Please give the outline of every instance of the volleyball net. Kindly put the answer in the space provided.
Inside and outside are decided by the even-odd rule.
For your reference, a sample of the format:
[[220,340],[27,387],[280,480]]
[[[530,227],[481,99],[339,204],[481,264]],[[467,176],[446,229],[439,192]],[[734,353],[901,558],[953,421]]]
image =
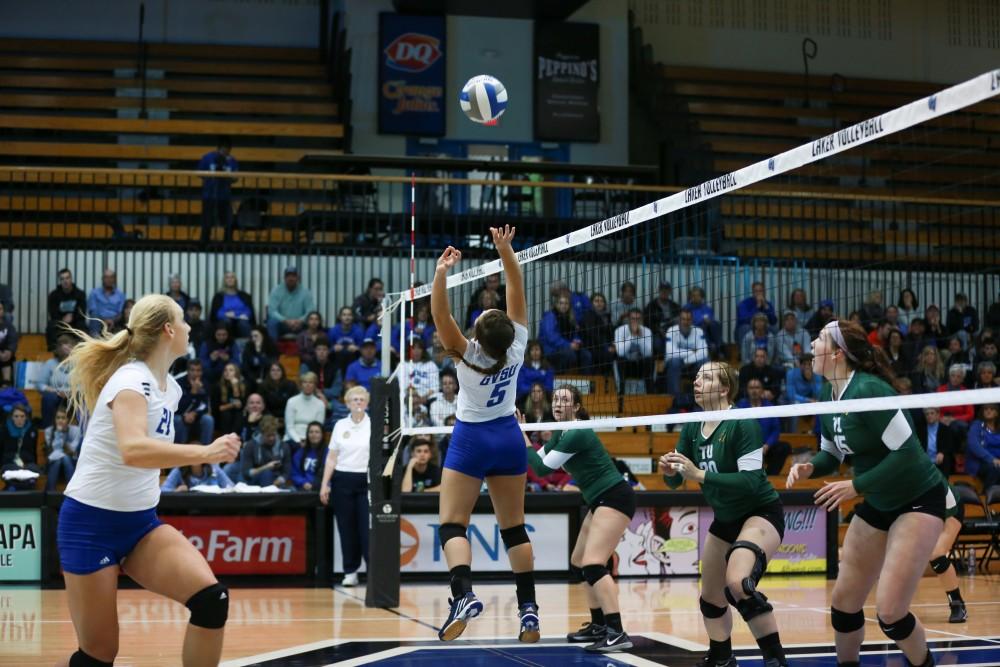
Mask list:
[[[996,378],[1000,307],[1000,279],[996,232],[1000,223],[1000,160],[990,150],[989,133],[1000,128],[1000,71],[993,71],[887,111],[859,119],[827,109],[805,108],[800,112],[776,102],[785,121],[740,129],[761,133],[758,139],[733,138],[722,121],[699,121],[699,150],[692,153],[693,171],[706,175],[698,184],[539,241],[519,235],[515,240],[524,277],[529,315],[529,344],[518,375],[496,383],[496,392],[514,392],[528,432],[575,428],[668,430],[687,421],[779,418],[787,428],[804,428],[818,414],[898,409],[942,408],[948,422],[968,419],[975,406],[1000,402]],[[413,258],[412,269],[419,286],[398,286],[390,296],[391,342],[383,347],[386,367],[396,367],[403,436],[449,434],[453,406],[449,360],[435,335],[428,305],[435,258]],[[835,319],[856,320],[873,342],[884,349],[904,391],[902,396],[826,403],[818,400],[821,384],[809,355],[825,322]],[[479,249],[481,259],[466,258],[447,282],[451,312],[469,337],[480,311],[505,305],[502,265]],[[739,379],[737,410],[700,412],[692,387],[698,368],[711,361],[729,363]],[[576,388],[591,419],[587,422],[556,422],[551,415],[552,390],[566,383]],[[470,240],[453,238],[448,242],[465,251]],[[725,170],[764,153],[746,167]],[[795,139],[795,147],[766,153]]]

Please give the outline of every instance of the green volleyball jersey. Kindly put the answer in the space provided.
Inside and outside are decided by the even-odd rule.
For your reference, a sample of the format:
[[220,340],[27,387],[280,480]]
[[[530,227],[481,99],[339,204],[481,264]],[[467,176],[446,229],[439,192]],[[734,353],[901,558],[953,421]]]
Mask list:
[[[755,420],[731,420],[722,422],[707,439],[703,436],[700,422],[685,424],[680,435],[677,450],[705,472],[705,479],[701,486],[705,498],[714,511],[716,518],[722,521],[731,521],[741,518],[755,509],[778,500],[778,495],[763,471],[763,437],[759,426]],[[683,482],[681,475],[664,475],[665,482],[672,488],[678,488]]]
[[[942,480],[923,450],[915,434],[911,420],[906,411],[898,409],[868,412],[821,414],[821,450],[811,460],[815,468],[812,477],[818,477],[834,473],[847,455],[851,455],[854,468],[854,488],[875,508],[882,511],[891,511],[928,491]],[[882,379],[868,373],[854,372],[838,400],[897,396],[896,392]],[[832,385],[825,383],[821,391],[821,400],[828,401],[832,399]]]
[[623,475],[619,472],[605,448],[592,429],[583,429],[553,432],[553,436],[542,449],[542,456],[532,448],[528,448],[528,459],[533,471],[540,476],[546,476],[561,467],[573,476],[574,483],[581,491],[586,503],[591,504],[605,491],[624,480]]

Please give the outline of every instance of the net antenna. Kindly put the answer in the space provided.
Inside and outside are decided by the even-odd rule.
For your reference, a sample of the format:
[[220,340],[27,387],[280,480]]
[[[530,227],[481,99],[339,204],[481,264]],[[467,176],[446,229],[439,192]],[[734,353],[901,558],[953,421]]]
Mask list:
[[[518,260],[524,265],[721,196],[733,193],[749,186],[798,169],[976,104],[1000,94],[1000,70],[994,70],[801,145],[667,196],[525,249],[518,253]],[[822,404],[781,406],[754,409],[754,418],[821,414],[825,412],[884,410],[887,404],[873,401],[847,405],[847,400],[828,407]],[[657,424],[674,424],[711,418],[714,413],[698,413],[590,420],[591,428],[610,428]],[[979,404],[1000,401],[1000,392],[995,389],[976,389],[961,392],[961,397],[947,396],[935,397],[936,405]],[[493,260],[452,275],[447,279],[447,287],[451,289],[502,271],[501,261]],[[930,407],[929,395],[893,398],[895,407]],[[450,427],[414,427],[404,424],[402,430],[404,435],[449,433]],[[430,295],[430,284],[398,294],[402,300],[411,302]],[[551,430],[568,428],[558,423],[525,425],[525,430]]]

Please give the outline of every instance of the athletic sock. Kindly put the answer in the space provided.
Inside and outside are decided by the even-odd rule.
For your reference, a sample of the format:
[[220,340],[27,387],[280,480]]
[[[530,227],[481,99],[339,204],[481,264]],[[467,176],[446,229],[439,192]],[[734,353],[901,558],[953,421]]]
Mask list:
[[721,661],[729,658],[732,654],[731,638],[727,638],[726,640],[720,641],[710,640],[709,656],[712,661]]
[[450,570],[451,578],[450,584],[453,598],[458,599],[462,597],[472,590],[471,577],[471,567],[468,565],[458,565]]
[[623,632],[621,617],[621,613],[612,613],[604,615],[608,629],[614,631],[615,633],[619,633]]
[[601,608],[600,607],[596,608],[590,608],[591,617],[591,621],[594,625],[603,626],[606,624],[605,617]]
[[783,663],[785,659],[784,651],[780,641],[779,633],[775,632],[756,640],[765,660],[770,659],[776,659]]
[[516,593],[519,606],[528,603],[536,603],[534,571],[528,571],[530,572],[514,573],[516,588]]
[[950,602],[963,602],[963,600],[959,588],[954,589],[946,592]]

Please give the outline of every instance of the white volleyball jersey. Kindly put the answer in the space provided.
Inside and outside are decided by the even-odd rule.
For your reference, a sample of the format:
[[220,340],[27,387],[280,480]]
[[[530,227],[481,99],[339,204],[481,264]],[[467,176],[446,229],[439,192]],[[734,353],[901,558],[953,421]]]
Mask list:
[[[456,418],[464,422],[483,422],[511,415],[515,413],[516,383],[518,371],[523,361],[528,335],[528,329],[515,321],[514,325],[515,337],[506,355],[507,364],[497,373],[491,376],[486,376],[472,369],[466,363],[459,363],[456,368],[460,390],[457,399]],[[476,340],[469,340],[464,358],[482,368],[490,368],[496,361],[484,353]]]
[[92,407],[75,472],[65,491],[66,495],[84,504],[108,510],[121,511],[139,511],[151,509],[158,504],[160,493],[158,468],[141,468],[127,465],[123,462],[117,439],[110,403],[124,390],[131,390],[145,397],[146,401],[147,432],[150,437],[168,443],[174,442],[174,417],[182,391],[176,381],[168,375],[166,390],[162,391],[149,367],[142,361],[133,361],[119,368],[110,378],[100,393],[97,405]]

